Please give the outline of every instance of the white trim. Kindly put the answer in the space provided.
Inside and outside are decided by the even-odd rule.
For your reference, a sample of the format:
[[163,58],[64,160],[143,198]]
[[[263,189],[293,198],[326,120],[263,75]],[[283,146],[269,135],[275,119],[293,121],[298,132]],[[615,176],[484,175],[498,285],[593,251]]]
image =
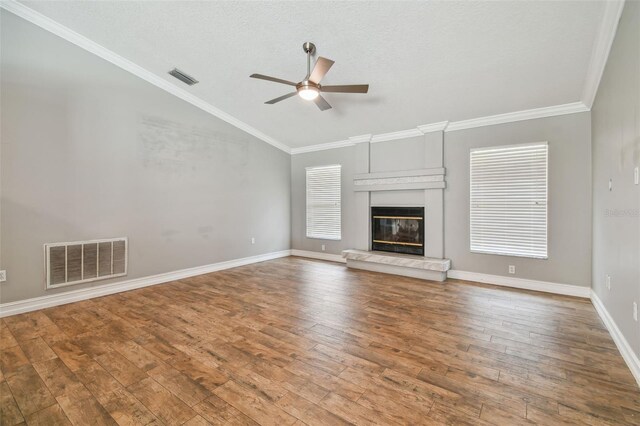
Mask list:
[[640,360],[633,350],[631,346],[624,336],[600,299],[592,289],[591,294],[591,299],[592,303],[613,339],[618,349],[626,363],[639,386],[640,386]]
[[420,137],[425,134],[417,128],[413,128],[415,129],[410,129],[393,132],[386,133],[382,134],[373,135],[371,139],[371,143],[377,143],[381,142],[390,141],[415,137]]
[[445,131],[449,124],[449,122],[447,121],[442,121],[444,122],[440,122],[429,124],[417,126],[417,127],[421,132],[425,134],[427,133],[439,131]]
[[590,297],[591,291],[590,287],[586,287],[573,285],[526,279],[486,274],[456,270],[449,270],[447,274],[448,278],[464,280],[515,288],[522,289],[586,298]]
[[291,252],[291,256],[295,256],[307,258],[323,260],[335,262],[346,263],[346,259],[345,259],[340,255],[320,252],[308,251],[304,250],[292,249]]
[[574,102],[574,103],[538,108],[483,117],[453,122],[449,123],[445,131],[447,132],[467,129],[514,122],[577,113],[590,111],[589,109],[583,102]]
[[582,102],[591,109],[595,99],[600,82],[604,72],[610,51],[615,38],[616,33],[619,22],[624,6],[624,0],[610,0],[605,3],[605,9],[602,21],[593,48],[582,94]]
[[291,250],[281,251],[263,254],[196,267],[139,278],[93,287],[18,301],[0,304],[0,318],[41,309],[122,292],[140,288],[164,283],[213,272],[284,257],[290,256]]
[[1,0],[0,7],[62,38],[129,72],[161,89],[244,131],[265,142],[287,153],[291,153],[290,148],[271,137],[181,88],[117,54],[85,37],[63,25],[14,0]]
[[350,142],[354,144],[363,143],[367,143],[371,142],[372,136],[371,134],[364,134],[366,135],[353,136],[348,138]]
[[362,179],[381,178],[405,177],[408,176],[422,176],[443,175],[446,173],[446,169],[442,167],[434,167],[436,168],[431,168],[408,170],[385,172],[359,173],[353,176],[354,180]]
[[[414,137],[421,136],[428,132],[439,131],[447,132],[487,126],[534,119],[584,112],[588,112],[591,109],[581,102],[574,102],[574,103],[552,106],[483,117],[453,122],[446,121],[418,126],[417,128],[375,135],[365,135],[370,137],[370,143],[376,143]],[[291,155],[340,148],[354,145],[353,137],[346,140],[319,144],[291,149]],[[367,141],[361,139],[358,143]]]
[[307,146],[303,147],[293,148],[290,150],[291,155],[301,154],[311,152],[321,151],[340,148],[346,147],[355,146],[355,143],[347,139],[347,140],[338,141],[326,143]]
[[430,169],[424,169],[396,172],[383,172],[363,174],[358,174],[353,177],[353,191],[360,192],[402,190],[429,189],[445,189],[445,185],[444,178],[445,168],[432,168]]

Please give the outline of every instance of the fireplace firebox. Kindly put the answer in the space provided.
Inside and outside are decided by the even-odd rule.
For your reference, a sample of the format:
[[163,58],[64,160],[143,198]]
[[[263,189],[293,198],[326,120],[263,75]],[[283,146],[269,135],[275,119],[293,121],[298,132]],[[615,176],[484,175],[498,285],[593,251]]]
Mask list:
[[424,255],[424,207],[371,207],[372,250],[419,255]]

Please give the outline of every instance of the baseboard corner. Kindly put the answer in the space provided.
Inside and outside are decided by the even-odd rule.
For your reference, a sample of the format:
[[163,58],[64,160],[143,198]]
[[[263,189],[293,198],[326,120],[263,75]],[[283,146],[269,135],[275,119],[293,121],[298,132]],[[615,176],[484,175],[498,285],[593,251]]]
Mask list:
[[635,379],[640,388],[640,360],[629,343],[624,336],[612,317],[609,313],[604,304],[593,289],[591,289],[591,301],[596,311],[608,330],[613,340]]

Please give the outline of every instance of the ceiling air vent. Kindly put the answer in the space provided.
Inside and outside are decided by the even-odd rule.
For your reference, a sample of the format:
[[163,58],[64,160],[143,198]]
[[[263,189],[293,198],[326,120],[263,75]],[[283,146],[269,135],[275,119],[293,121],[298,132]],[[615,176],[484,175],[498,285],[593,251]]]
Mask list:
[[199,82],[194,78],[190,76],[182,71],[176,68],[172,69],[174,70],[169,71],[169,74],[173,76],[188,85],[193,85]]
[[44,245],[46,274],[46,288],[49,289],[127,275],[127,256],[128,242],[127,237],[118,238],[60,243],[49,243]]

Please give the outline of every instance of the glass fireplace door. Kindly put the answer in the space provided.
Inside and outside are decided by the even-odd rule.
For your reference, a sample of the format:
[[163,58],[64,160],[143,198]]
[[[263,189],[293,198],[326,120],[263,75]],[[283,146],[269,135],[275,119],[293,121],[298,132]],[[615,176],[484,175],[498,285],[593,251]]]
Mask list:
[[424,255],[424,208],[414,207],[372,207],[372,249],[376,250],[420,255]]

